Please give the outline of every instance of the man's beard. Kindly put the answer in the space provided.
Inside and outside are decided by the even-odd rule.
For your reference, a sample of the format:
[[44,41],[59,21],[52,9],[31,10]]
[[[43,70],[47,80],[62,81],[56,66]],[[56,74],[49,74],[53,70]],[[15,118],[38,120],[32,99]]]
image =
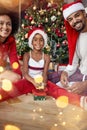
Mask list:
[[[85,27],[85,24],[83,24],[82,21],[77,21],[79,22],[74,23],[73,28],[76,29],[77,32],[81,32]],[[82,26],[81,28],[77,29],[75,28],[76,24],[79,24],[77,23],[82,23]]]
[[[75,23],[74,23],[73,27],[77,32],[81,32],[85,27],[85,24],[83,23],[81,22],[83,21],[79,21]],[[79,23],[82,23],[82,26],[82,27],[77,29],[77,28],[74,27]]]

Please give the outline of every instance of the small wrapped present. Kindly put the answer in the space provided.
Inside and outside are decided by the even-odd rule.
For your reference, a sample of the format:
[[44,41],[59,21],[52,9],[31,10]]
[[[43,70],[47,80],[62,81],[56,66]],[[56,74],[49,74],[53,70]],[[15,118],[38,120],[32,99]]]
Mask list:
[[45,90],[40,90],[36,89],[32,90],[32,93],[34,97],[34,100],[42,100],[40,101],[45,100],[46,100],[46,97],[47,93],[46,95],[47,88],[43,89]]

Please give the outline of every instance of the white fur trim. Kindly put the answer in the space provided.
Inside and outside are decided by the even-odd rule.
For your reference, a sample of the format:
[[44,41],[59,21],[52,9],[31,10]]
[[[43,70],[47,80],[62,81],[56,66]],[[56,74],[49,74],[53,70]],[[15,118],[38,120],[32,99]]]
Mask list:
[[42,35],[44,40],[44,48],[47,44],[47,34],[43,31],[39,29],[34,31],[33,31],[28,40],[29,48],[30,46],[33,50],[32,42],[33,38],[35,35],[36,33],[37,35],[37,33]]
[[82,3],[77,3],[75,4],[74,4],[67,8],[63,10],[63,15],[66,20],[68,16],[77,11],[81,10],[85,10],[85,9]]

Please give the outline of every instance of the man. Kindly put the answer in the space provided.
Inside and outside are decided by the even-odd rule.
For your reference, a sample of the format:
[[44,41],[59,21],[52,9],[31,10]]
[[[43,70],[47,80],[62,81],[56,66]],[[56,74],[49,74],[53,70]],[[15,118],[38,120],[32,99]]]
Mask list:
[[[67,34],[69,49],[69,63],[66,68],[62,73],[61,76],[60,81],[63,86],[64,87],[68,90],[74,93],[83,95],[87,95],[87,19],[85,9],[81,1],[76,1],[78,2],[74,2],[67,4],[66,3],[63,7],[63,14],[65,22],[65,25]],[[70,82],[73,82],[73,84],[70,84]]]

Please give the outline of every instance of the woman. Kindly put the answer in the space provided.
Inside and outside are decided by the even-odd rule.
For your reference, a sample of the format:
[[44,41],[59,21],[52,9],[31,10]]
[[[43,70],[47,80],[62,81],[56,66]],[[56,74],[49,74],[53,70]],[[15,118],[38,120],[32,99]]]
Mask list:
[[[18,31],[19,23],[18,19],[16,14],[12,12],[0,12],[0,68],[4,68],[0,70],[5,70],[0,74],[0,78],[1,80],[5,78],[10,79],[12,81],[14,81],[19,79],[21,78],[20,74],[21,75],[20,67],[17,56],[16,45],[14,34]],[[12,71],[8,71],[9,68]],[[9,67],[8,65],[9,62]]]
[[[6,91],[2,88],[5,87],[6,86],[6,88],[4,89],[8,90],[9,85],[7,85],[10,82],[11,85],[12,83],[18,81],[21,77],[22,74],[20,69],[20,65],[18,61],[17,53],[16,48],[16,44],[14,34],[18,31],[19,23],[18,18],[16,14],[12,12],[7,12],[7,11],[5,12],[0,12],[0,86],[1,84],[0,89],[0,96],[3,100],[3,98],[7,99],[7,97],[14,97],[12,96],[16,94],[15,93],[12,89],[13,93],[14,94],[9,95],[9,92]],[[4,86],[3,85],[3,84],[7,84]]]

